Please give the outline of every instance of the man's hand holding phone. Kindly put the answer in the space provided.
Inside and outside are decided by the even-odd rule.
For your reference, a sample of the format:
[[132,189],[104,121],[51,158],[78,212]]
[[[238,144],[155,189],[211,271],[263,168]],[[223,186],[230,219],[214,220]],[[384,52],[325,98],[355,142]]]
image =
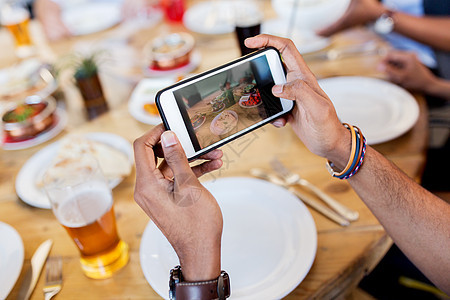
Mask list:
[[[185,280],[190,281],[198,281],[207,280],[218,277],[220,273],[220,250],[223,221],[221,211],[214,197],[202,186],[197,177],[222,167],[222,154],[221,150],[215,150],[201,157],[206,162],[191,168],[184,152],[175,134],[169,131],[165,132],[163,126],[159,125],[135,141],[134,147],[136,166],[136,173],[135,200],[164,234],[175,250],[179,258]],[[166,158],[158,167],[157,162],[158,157]]]
[[273,125],[277,127],[283,127],[288,121],[297,135],[303,142],[310,151],[320,156],[325,157],[334,162],[337,166],[341,166],[341,161],[344,166],[349,156],[349,151],[351,142],[349,133],[341,123],[338,118],[332,102],[320,87],[314,75],[308,67],[292,41],[288,39],[262,34],[252,38],[248,38],[245,42],[246,46],[250,48],[259,48],[271,46],[277,48],[280,52],[283,58],[287,72],[287,83],[280,85],[275,85],[272,89],[273,94],[278,97],[295,101],[294,109],[288,115],[274,121]]

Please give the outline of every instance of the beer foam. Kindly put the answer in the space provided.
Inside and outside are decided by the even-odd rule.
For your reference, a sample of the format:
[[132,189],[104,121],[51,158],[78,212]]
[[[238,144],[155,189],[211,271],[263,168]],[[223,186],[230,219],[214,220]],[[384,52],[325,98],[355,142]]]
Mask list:
[[88,186],[69,195],[66,199],[62,200],[55,213],[58,219],[64,226],[73,228],[85,226],[92,223],[98,219],[110,209],[113,202],[111,193],[107,189],[96,187],[89,188]]
[[22,8],[4,8],[3,10],[2,8],[0,15],[1,19],[0,20],[1,24],[6,26],[9,25],[13,25],[18,24],[28,19],[29,19],[29,15],[28,11]]

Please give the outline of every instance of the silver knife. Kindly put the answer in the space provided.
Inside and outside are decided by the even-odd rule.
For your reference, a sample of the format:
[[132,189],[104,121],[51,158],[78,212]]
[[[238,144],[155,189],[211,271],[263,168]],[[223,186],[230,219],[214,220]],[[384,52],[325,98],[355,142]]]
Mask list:
[[37,249],[33,255],[31,261],[31,267],[26,274],[21,286],[19,294],[18,299],[22,299],[27,300],[29,299],[35,287],[47,258],[51,249],[53,242],[50,238],[41,244]]

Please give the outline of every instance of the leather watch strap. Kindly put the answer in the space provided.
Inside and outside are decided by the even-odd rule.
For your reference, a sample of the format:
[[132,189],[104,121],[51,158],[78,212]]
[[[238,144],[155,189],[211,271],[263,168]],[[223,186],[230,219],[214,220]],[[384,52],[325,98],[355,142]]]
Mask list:
[[228,298],[230,295],[230,286],[229,277],[226,272],[222,271],[221,275],[217,279],[208,281],[198,282],[180,282],[176,284],[175,288],[176,300],[205,300],[220,299],[220,300]]

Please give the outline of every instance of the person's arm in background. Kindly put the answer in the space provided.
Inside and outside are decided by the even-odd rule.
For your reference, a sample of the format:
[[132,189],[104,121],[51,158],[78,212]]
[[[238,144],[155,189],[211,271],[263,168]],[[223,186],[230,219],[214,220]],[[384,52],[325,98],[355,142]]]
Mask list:
[[[379,220],[393,240],[419,269],[442,290],[450,295],[450,251],[450,205],[424,189],[402,172],[393,164],[372,148],[367,146],[365,161],[357,174],[348,180],[351,185],[365,203]],[[314,76],[308,68],[292,41],[286,39],[265,35],[261,35],[246,40],[246,46],[250,48],[273,46],[280,50],[288,71],[286,84],[274,86],[273,90],[274,96],[295,100],[296,104],[291,114],[285,119],[278,119],[273,125],[282,126],[288,121],[296,133],[310,151],[328,159],[334,163],[338,169],[343,169],[350,155],[351,141],[350,134],[340,122],[331,101],[319,86]]]
[[448,100],[450,100],[450,81],[437,77],[425,66],[420,62],[415,54],[411,52],[397,51],[390,51],[384,58],[378,66],[378,70],[383,72],[387,75],[389,80],[410,90],[422,92],[426,94]]
[[[136,183],[134,195],[135,200],[167,238],[179,257],[183,275],[185,281],[197,282],[215,279],[220,275],[221,269],[220,255],[223,221],[220,209],[215,199],[200,183],[197,177],[221,167],[222,163],[221,159],[222,155],[221,150],[215,150],[201,157],[206,162],[191,168],[179,141],[173,132],[164,132],[164,126],[158,125],[134,142],[134,148],[136,167]],[[166,159],[157,167],[157,157],[163,157]]]
[[[450,17],[430,17],[426,16],[422,17],[413,16],[396,10],[393,16],[394,22],[394,31],[410,38],[439,50],[450,51]],[[318,31],[318,35],[328,36],[348,28],[359,25],[364,25],[373,22],[388,10],[378,0],[352,0],[345,14],[337,21],[328,27]]]
[[72,35],[63,22],[61,18],[61,9],[58,3],[51,0],[36,0],[33,7],[35,14],[37,18],[40,22],[48,39],[53,41],[65,38],[72,36]]

